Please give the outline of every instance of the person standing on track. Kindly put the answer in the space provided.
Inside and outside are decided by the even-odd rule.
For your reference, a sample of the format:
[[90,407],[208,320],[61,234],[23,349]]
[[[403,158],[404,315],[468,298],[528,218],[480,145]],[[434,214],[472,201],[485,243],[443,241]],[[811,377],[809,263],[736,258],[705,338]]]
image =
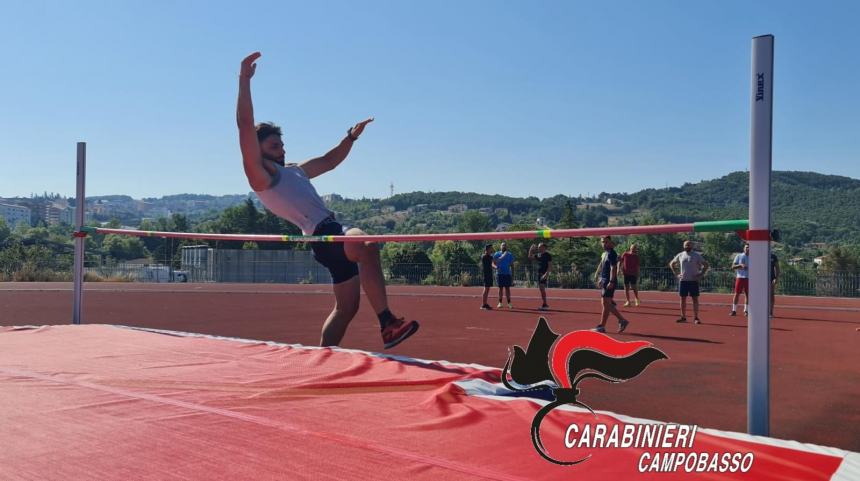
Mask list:
[[772,317],[774,313],[775,299],[775,294],[777,283],[781,273],[778,259],[775,253],[771,252],[771,256],[770,271],[771,275],[770,294],[770,316]]
[[625,320],[617,309],[613,300],[614,293],[617,286],[618,262],[618,256],[614,248],[614,244],[610,235],[606,235],[601,238],[604,251],[595,273],[595,282],[601,290],[601,301],[602,305],[601,314],[601,323],[592,330],[603,333],[606,332],[605,328],[610,314],[612,314],[618,319],[619,325],[618,333],[622,333],[628,327],[629,321]]
[[734,258],[731,268],[735,271],[736,276],[730,316],[736,316],[737,304],[741,293],[743,293],[745,302],[744,307],[744,316],[748,315],[749,291],[749,253],[750,249],[749,244],[744,244],[743,253],[737,254]]
[[618,266],[623,276],[626,302],[624,303],[624,307],[630,306],[630,289],[634,294],[635,306],[639,307],[640,303],[638,292],[638,281],[640,269],[640,265],[638,253],[638,246],[634,243],[629,247],[628,251],[621,255]]
[[538,262],[538,285],[542,301],[542,305],[539,310],[544,311],[549,309],[546,296],[546,289],[548,285],[548,280],[552,265],[552,255],[547,250],[546,243],[540,242],[537,247],[537,253],[534,245],[530,246],[528,255],[529,259]]
[[[688,240],[683,243],[683,251],[675,256],[668,264],[673,273],[679,280],[679,289],[681,317],[676,322],[683,323],[687,322],[686,313],[686,299],[688,296],[692,297],[695,324],[700,324],[699,311],[699,282],[709,269],[709,265],[705,260],[702,255],[693,250],[692,242]],[[680,272],[676,272],[676,265],[678,265]]]
[[482,301],[481,310],[490,310],[492,309],[488,303],[488,297],[490,290],[493,286],[493,246],[490,244],[486,244],[484,253],[481,258],[481,263],[483,278],[483,284]]
[[508,308],[512,309],[511,295],[510,288],[512,284],[512,265],[514,260],[514,256],[507,248],[507,244],[503,241],[500,245],[500,250],[493,255],[493,265],[497,271],[497,284],[499,287],[499,300],[496,308],[502,308],[503,290],[506,295]]
[[[244,169],[248,182],[265,206],[275,214],[300,227],[304,235],[364,235],[363,231],[354,228],[348,229],[341,225],[319,196],[310,180],[335,168],[345,160],[353,145],[373,118],[369,118],[348,129],[346,136],[332,149],[322,156],[310,159],[298,164],[286,162],[281,129],[272,123],[255,124],[251,94],[251,79],[255,73],[257,59],[262,55],[255,51],[241,62],[237,108],[237,122]],[[392,313],[388,305],[385,285],[377,244],[368,242],[333,243],[312,241],[311,246],[316,260],[331,272],[336,305],[324,323],[320,342],[322,346],[335,346],[340,343],[349,324],[358,311],[360,303],[360,291],[362,287],[379,320],[381,335],[385,348],[393,347],[414,334],[420,326],[416,321],[406,322]]]

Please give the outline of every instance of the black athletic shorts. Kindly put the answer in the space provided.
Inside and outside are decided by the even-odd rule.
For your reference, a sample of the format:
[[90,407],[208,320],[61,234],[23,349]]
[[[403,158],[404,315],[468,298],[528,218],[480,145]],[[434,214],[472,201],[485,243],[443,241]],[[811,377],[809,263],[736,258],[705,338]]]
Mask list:
[[[312,242],[311,246],[315,260],[328,269],[331,275],[333,284],[338,284],[349,280],[358,274],[358,264],[349,260],[346,256],[343,242]],[[345,235],[345,228],[338,222],[331,220],[327,220],[320,223],[316,228],[312,235]]]
[[493,287],[494,283],[493,275],[491,272],[488,276],[486,273],[483,277],[483,286],[486,287]]
[[505,287],[511,287],[512,283],[512,275],[506,274],[497,274],[497,279],[498,287],[502,288]]
[[680,281],[679,288],[679,297],[685,297],[689,296],[694,297],[699,297],[700,294],[699,289],[699,283],[696,281]]
[[623,277],[625,286],[633,286],[637,285],[638,280],[638,276],[634,275],[629,275],[625,274]]
[[613,284],[613,288],[609,288],[605,287],[610,283],[607,279],[600,279],[601,295],[602,298],[613,298],[617,284]]

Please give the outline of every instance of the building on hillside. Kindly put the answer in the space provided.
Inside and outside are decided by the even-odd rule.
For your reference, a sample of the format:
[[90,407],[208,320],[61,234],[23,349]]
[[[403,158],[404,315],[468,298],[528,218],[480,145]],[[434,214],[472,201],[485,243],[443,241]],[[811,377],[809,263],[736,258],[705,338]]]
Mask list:
[[211,204],[208,200],[192,200],[187,202],[186,211],[190,213],[192,212],[203,211],[207,210]]
[[788,265],[795,266],[800,265],[806,262],[806,261],[807,260],[802,257],[792,257],[787,260]]
[[65,225],[70,225],[73,223],[74,215],[74,211],[65,200],[61,201],[48,202],[42,206],[39,213],[41,218],[48,226]]
[[408,207],[407,209],[407,213],[414,213],[426,211],[428,207],[428,204],[416,204],[416,205]]
[[0,203],[0,218],[3,218],[8,226],[13,228],[20,223],[23,222],[27,225],[31,225],[31,211],[28,207],[12,204]]

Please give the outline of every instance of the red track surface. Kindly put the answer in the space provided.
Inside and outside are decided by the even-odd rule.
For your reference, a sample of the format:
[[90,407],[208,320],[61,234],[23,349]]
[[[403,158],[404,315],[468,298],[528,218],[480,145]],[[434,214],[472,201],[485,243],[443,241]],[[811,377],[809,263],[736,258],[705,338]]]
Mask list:
[[[643,307],[623,309],[632,323],[620,340],[647,339],[665,352],[671,360],[653,364],[639,379],[618,385],[584,381],[580,400],[596,409],[609,410],[627,415],[743,432],[746,428],[746,318],[728,316],[729,295],[703,295],[702,325],[677,325],[677,297],[671,293],[642,293]],[[860,331],[860,299],[780,297],[772,325],[771,436],[860,451]],[[318,343],[321,323],[332,307],[329,285],[126,284],[87,283],[84,298],[83,322],[129,325],[312,345]],[[389,289],[391,309],[422,321],[421,332],[392,352],[420,358],[472,362],[501,368],[511,344],[526,345],[540,312],[532,309],[540,304],[534,289],[513,289],[515,310],[478,311],[480,288],[451,288],[396,286]],[[69,283],[0,283],[0,325],[67,324],[71,318],[72,294]],[[599,303],[593,291],[550,290],[552,310],[545,314],[554,330],[558,333],[594,327],[599,317]],[[375,351],[382,349],[376,320],[369,306],[364,305],[349,330],[342,346]]]

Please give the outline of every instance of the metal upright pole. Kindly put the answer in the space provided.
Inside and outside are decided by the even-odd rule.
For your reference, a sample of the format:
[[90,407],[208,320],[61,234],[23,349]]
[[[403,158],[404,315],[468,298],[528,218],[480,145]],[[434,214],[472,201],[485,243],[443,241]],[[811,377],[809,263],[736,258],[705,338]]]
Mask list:
[[748,241],[750,245],[749,287],[747,408],[748,414],[748,433],[756,435],[769,436],[769,403],[770,305],[770,207],[772,156],[772,121],[774,36],[768,35],[752,38],[752,67],[751,124],[749,231]]
[[86,159],[86,142],[77,142],[77,149],[76,200],[75,223],[74,280],[73,324],[81,324],[81,317],[83,286],[83,276],[85,245],[85,238],[81,233],[82,228],[85,220],[85,181]]

